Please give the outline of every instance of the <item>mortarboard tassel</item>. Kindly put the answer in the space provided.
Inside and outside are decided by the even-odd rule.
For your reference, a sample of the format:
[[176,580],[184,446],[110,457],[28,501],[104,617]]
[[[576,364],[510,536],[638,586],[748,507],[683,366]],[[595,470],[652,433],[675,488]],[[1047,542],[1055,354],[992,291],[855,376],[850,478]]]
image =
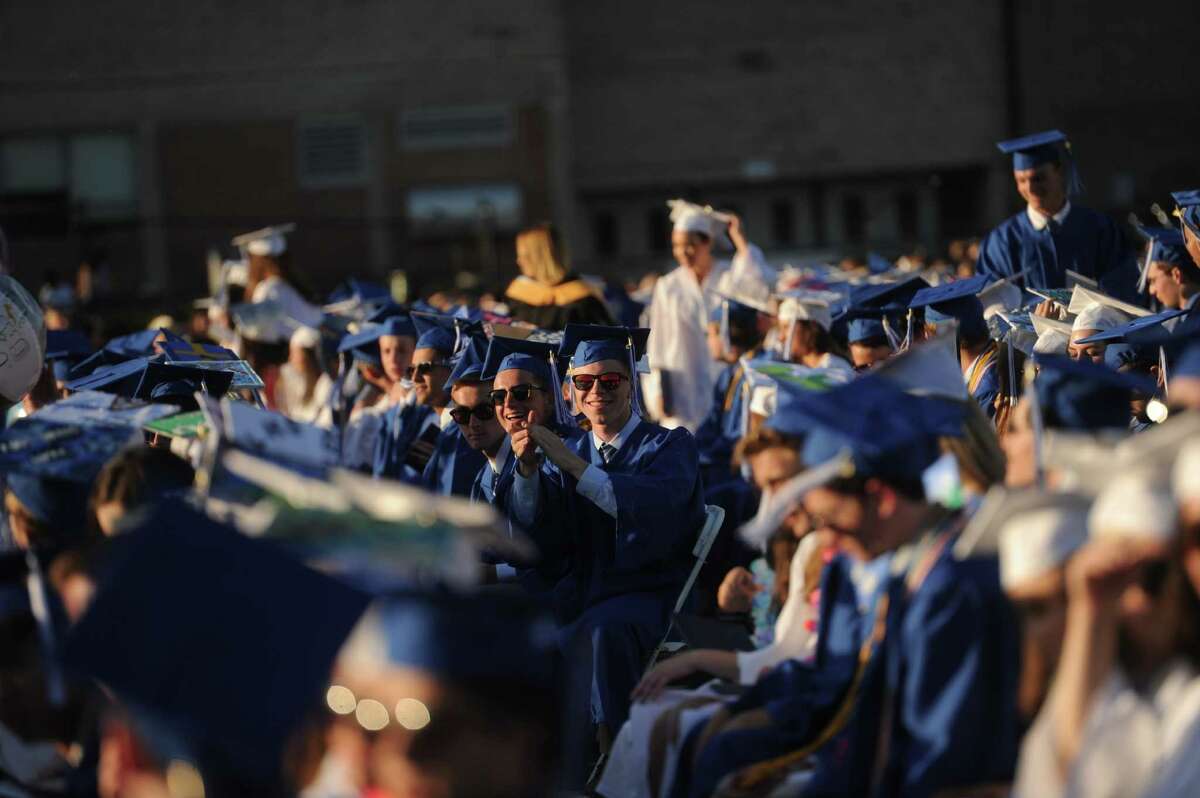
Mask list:
[[726,357],[731,348],[731,344],[729,336],[729,300],[722,300],[722,311],[720,323],[720,336],[722,344],[722,356]]
[[892,328],[887,315],[885,313],[882,317],[882,326],[890,346],[893,351],[899,351],[903,343],[898,335]]
[[626,346],[631,378],[631,396],[633,412],[642,418],[646,417],[640,397],[640,380],[632,335],[628,335]]
[[558,425],[566,429],[575,428],[575,420],[574,391],[571,392],[571,402],[569,410],[564,403],[562,385],[557,365],[557,355],[553,349],[549,352],[551,380],[554,392],[555,419]]

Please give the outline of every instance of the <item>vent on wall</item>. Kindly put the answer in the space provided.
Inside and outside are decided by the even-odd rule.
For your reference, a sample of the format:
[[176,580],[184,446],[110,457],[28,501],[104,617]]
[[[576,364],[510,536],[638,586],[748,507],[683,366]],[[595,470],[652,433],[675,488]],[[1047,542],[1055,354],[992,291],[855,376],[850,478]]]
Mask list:
[[361,185],[366,180],[367,166],[367,136],[365,126],[361,120],[342,119],[305,122],[300,125],[298,146],[299,178],[301,184],[308,187],[333,187]]
[[413,151],[489,148],[510,146],[514,138],[515,124],[512,110],[502,106],[464,107],[417,109],[402,112],[398,121],[400,149]]

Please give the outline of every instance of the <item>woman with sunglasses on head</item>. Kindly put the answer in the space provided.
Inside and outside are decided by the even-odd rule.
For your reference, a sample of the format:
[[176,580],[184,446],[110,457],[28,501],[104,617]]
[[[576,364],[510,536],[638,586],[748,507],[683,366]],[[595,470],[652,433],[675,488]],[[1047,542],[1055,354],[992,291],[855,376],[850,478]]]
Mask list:
[[1185,728],[1200,715],[1200,637],[1200,607],[1181,566],[1177,507],[1157,474],[1126,470],[1104,489],[1089,513],[1089,540],[1067,566],[1066,586],[1068,603],[1061,657],[1043,712],[1048,712],[1056,768],[1044,767],[1031,782],[1026,772],[1018,772],[1017,782],[1038,783],[1038,795],[1140,796]]
[[582,783],[591,760],[591,728],[602,751],[627,717],[631,693],[650,654],[666,630],[670,614],[691,566],[691,551],[705,518],[697,447],[691,433],[679,428],[670,430],[642,420],[634,381],[648,331],[568,324],[559,354],[569,356],[573,403],[591,423],[590,433],[565,442],[537,422],[511,432],[517,468],[509,501],[509,516],[526,530],[548,564],[559,563],[563,573],[551,589],[551,604],[559,625],[559,639],[573,689],[566,699],[570,728],[578,730],[579,738],[568,740],[570,782]]

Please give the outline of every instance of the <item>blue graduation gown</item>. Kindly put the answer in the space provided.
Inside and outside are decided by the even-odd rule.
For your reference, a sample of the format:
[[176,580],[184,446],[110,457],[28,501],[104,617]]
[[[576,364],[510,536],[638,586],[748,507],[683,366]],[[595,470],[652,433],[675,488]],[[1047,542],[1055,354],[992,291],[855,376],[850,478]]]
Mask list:
[[372,473],[374,477],[411,481],[417,481],[420,475],[405,466],[410,447],[425,426],[425,421],[434,413],[433,409],[427,406],[408,403],[399,403],[388,409],[376,443]]
[[[670,793],[674,797],[711,795],[724,776],[755,763],[781,756],[806,746],[828,722],[850,687],[857,666],[860,648],[873,627],[875,604],[879,591],[865,597],[852,583],[852,561],[844,555],[834,558],[821,574],[817,648],[812,663],[786,660],[762,676],[729,708],[733,714],[763,708],[772,720],[767,727],[719,733],[705,746],[693,770],[681,769]],[[685,743],[685,756],[690,754],[702,729],[694,728]],[[887,560],[879,562],[886,570]]]
[[589,434],[566,440],[572,451],[609,475],[619,511],[616,520],[576,491],[576,480],[546,461],[539,472],[539,501],[535,519],[525,529],[542,553],[541,569],[562,573],[551,589],[549,603],[560,623],[560,642],[574,689],[568,693],[568,715],[585,726],[583,701],[594,723],[604,722],[614,733],[626,719],[630,695],[653,647],[665,632],[671,608],[692,565],[691,549],[704,520],[703,495],[694,438],[684,428],[669,430],[640,420],[609,464],[604,463]]
[[1024,209],[1001,223],[987,234],[981,242],[976,271],[997,279],[1013,276],[1028,267],[1025,286],[1032,288],[1066,288],[1066,273],[1068,269],[1099,281],[1106,293],[1136,301],[1136,268],[1116,224],[1105,215],[1087,208],[1073,206],[1063,223],[1037,231]]
[[742,386],[744,379],[744,367],[739,361],[726,366],[719,375],[712,393],[712,401],[708,414],[697,429],[695,436],[706,489],[735,478],[730,466],[734,449],[741,435],[741,425],[744,402]]
[[432,455],[421,476],[421,485],[434,493],[447,496],[469,497],[476,477],[482,467],[487,467],[486,456],[470,447],[457,424],[451,423],[440,432]]
[[[950,552],[956,535],[952,529],[926,538],[914,566],[887,580],[887,599],[884,637],[874,643],[851,698],[853,707],[847,722],[815,752],[815,768],[804,795],[870,795],[872,782],[877,779],[878,795],[928,796],[949,788],[1012,780],[1020,734],[1016,700],[1020,648],[1016,620],[999,584],[998,563],[994,557],[959,561]],[[795,663],[786,663],[763,679],[763,690],[780,697],[763,703],[774,722],[768,729],[787,738],[789,747],[775,744],[764,729],[748,744],[744,732],[716,736],[702,751],[690,795],[707,795],[724,774],[796,749],[813,740],[832,716],[827,702],[808,712],[805,698],[828,699],[803,678],[787,679],[785,666],[796,672]],[[836,647],[832,685],[840,675],[847,686],[848,642],[867,639],[875,619],[859,623],[853,636]],[[822,616],[821,637],[847,634]]]

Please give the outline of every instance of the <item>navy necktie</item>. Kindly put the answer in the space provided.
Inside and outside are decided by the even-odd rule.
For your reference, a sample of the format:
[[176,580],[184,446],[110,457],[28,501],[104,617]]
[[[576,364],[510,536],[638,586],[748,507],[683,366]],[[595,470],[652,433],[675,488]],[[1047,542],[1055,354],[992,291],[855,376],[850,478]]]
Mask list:
[[601,456],[605,464],[609,464],[615,456],[617,451],[617,448],[607,443],[602,443],[598,448]]

